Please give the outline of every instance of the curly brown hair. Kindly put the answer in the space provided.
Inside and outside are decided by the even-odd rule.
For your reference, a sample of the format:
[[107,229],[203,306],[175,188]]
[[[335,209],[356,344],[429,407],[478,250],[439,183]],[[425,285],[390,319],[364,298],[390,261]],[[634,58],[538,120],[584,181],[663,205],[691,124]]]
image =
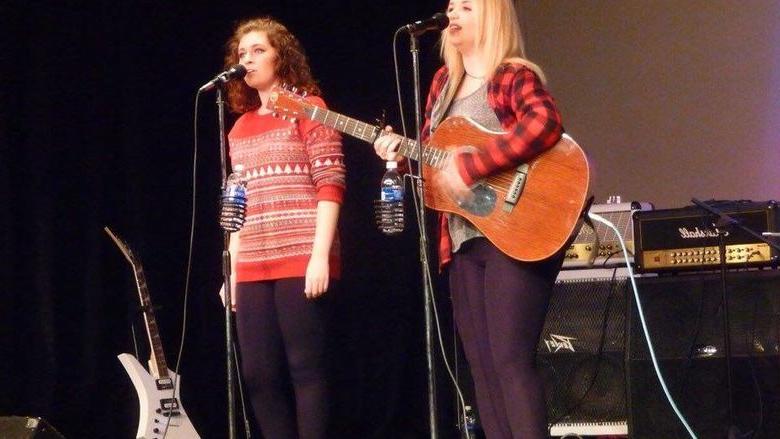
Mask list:
[[[271,46],[277,51],[278,58],[275,66],[277,79],[290,86],[295,86],[300,91],[304,91],[311,95],[320,95],[320,90],[312,75],[304,49],[297,38],[281,23],[271,17],[260,17],[245,20],[238,23],[235,28],[232,36],[227,42],[225,48],[224,66],[226,70],[232,66],[238,63],[238,46],[242,37],[251,32],[256,31],[265,33]],[[259,108],[262,103],[256,90],[250,87],[243,81],[231,81],[226,84],[228,102],[231,112],[242,113]]]

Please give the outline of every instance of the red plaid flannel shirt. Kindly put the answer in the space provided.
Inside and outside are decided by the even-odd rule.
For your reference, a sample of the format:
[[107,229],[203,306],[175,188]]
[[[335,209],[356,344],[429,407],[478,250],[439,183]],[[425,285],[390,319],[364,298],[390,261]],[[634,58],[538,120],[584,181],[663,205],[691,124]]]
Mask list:
[[[540,78],[530,69],[518,63],[505,63],[500,66],[488,84],[487,96],[489,106],[493,109],[505,132],[480,151],[461,153],[455,158],[458,171],[464,182],[469,185],[482,178],[514,167],[533,158],[537,155],[554,146],[560,139],[563,133],[561,118],[553,99],[544,87]],[[438,70],[433,79],[427,100],[425,115],[425,123],[422,129],[422,142],[426,144],[431,135],[431,118],[434,105],[441,94],[448,78],[448,69],[444,66]],[[440,266],[442,267],[451,260],[451,243],[447,226],[446,216],[440,214],[440,240],[439,244]]]

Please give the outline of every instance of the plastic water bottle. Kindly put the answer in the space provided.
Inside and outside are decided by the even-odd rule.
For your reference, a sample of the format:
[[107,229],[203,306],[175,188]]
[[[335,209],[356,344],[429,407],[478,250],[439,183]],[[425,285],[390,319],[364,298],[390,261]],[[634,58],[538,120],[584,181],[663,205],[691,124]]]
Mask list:
[[220,225],[226,232],[235,232],[241,229],[244,223],[246,215],[247,200],[246,189],[246,181],[243,176],[243,166],[236,165],[233,172],[227,178],[226,183],[221,196]]
[[376,209],[378,209],[377,216],[380,230],[384,233],[390,235],[402,232],[404,228],[404,214],[403,210],[404,188],[403,180],[397,169],[397,161],[386,161],[386,171],[381,180],[381,186],[380,199]]
[[464,424],[466,432],[466,437],[470,439],[476,439],[477,425],[477,421],[472,406],[467,405],[464,409],[465,415]]

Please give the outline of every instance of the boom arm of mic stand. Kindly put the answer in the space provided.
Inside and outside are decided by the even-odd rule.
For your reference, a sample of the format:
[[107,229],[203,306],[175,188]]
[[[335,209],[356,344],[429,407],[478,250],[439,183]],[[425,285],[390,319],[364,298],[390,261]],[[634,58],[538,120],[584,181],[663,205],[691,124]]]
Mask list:
[[417,143],[420,147],[420,162],[417,167],[418,171],[418,178],[414,179],[416,183],[417,198],[420,202],[415,204],[420,209],[417,214],[419,225],[419,232],[420,260],[422,268],[424,300],[426,350],[426,359],[428,375],[428,395],[429,417],[430,439],[438,439],[437,422],[437,408],[435,383],[436,377],[433,356],[433,341],[432,318],[433,295],[430,287],[433,283],[429,281],[430,274],[428,249],[427,228],[425,219],[424,186],[422,175],[422,154],[421,131],[422,110],[419,71],[419,56],[418,37],[410,32],[410,51],[412,55],[416,137]]

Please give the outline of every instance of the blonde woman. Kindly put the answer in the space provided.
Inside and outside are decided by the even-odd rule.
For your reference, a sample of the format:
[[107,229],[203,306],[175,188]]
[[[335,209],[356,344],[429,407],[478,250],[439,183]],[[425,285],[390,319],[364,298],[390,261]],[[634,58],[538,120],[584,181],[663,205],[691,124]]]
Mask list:
[[[449,265],[450,288],[456,324],[473,377],[482,426],[489,439],[514,438],[541,438],[547,436],[546,411],[543,384],[534,366],[535,349],[543,324],[553,285],[562,262],[562,254],[538,263],[523,263],[505,256],[463,218],[453,214],[441,214],[440,219],[440,261]],[[517,14],[512,0],[452,0],[446,7],[450,24],[442,33],[440,44],[444,66],[435,73],[428,96],[422,137],[424,143],[443,119],[450,116],[467,116],[487,128],[505,133],[481,151],[454,153],[435,183],[458,200],[466,200],[470,195],[469,186],[478,180],[497,172],[513,168],[555,145],[563,134],[560,114],[546,88],[540,69],[525,58]],[[387,133],[374,142],[376,153],[385,160],[394,158],[400,139],[388,126]]]

